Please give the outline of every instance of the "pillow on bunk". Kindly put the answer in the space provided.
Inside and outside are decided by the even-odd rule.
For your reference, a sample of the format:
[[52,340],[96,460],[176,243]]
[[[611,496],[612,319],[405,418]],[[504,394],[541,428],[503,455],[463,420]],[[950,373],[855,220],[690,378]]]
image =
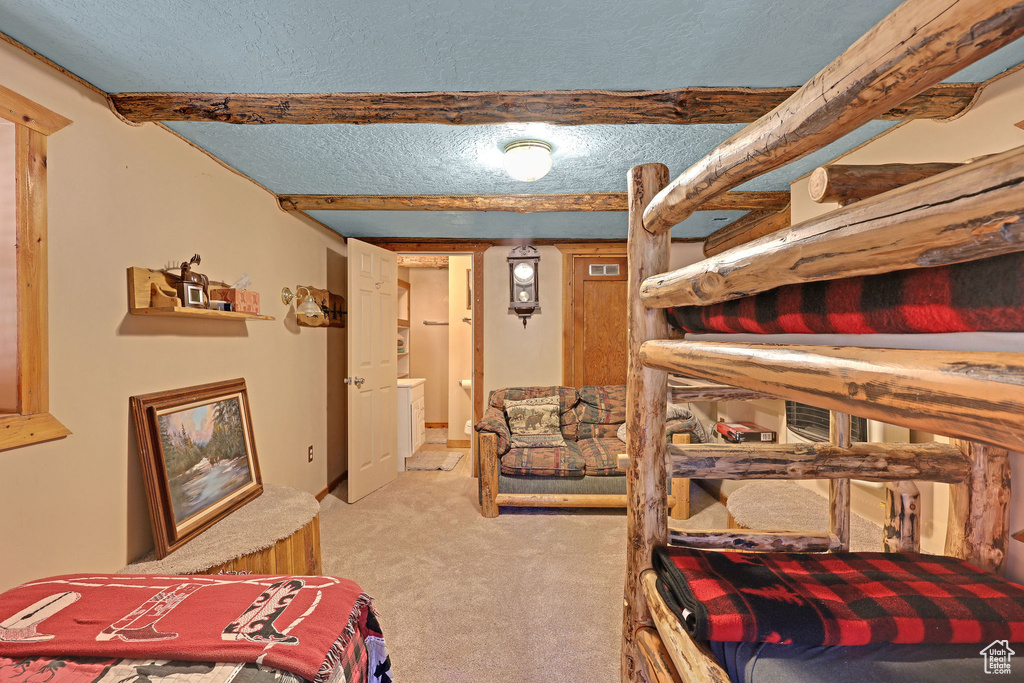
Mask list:
[[[687,411],[687,415],[691,417],[672,419],[667,420],[665,426],[666,436],[670,441],[672,434],[683,433],[690,433],[693,442],[698,443],[706,443],[708,440],[707,434],[702,424]],[[622,423],[618,428],[616,435],[618,439],[624,443],[626,442],[626,424]]]
[[560,430],[559,413],[559,400],[557,396],[548,396],[515,401],[505,401],[505,408],[511,435],[510,444],[512,448],[566,447]]

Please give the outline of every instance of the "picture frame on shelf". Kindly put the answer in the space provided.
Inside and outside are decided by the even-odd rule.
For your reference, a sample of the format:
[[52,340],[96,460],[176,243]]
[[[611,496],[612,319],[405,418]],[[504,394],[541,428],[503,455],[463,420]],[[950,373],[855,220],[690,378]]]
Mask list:
[[130,404],[139,450],[157,557],[162,558],[238,508],[260,495],[263,488],[251,421],[247,390],[244,378],[130,397]]

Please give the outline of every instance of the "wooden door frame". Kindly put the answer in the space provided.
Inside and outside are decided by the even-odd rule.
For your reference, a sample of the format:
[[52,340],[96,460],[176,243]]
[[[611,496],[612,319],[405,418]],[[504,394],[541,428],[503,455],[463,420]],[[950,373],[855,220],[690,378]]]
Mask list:
[[[455,242],[423,239],[414,241],[391,241],[373,240],[371,244],[396,252],[471,253],[473,274],[473,307],[472,311],[473,349],[473,404],[472,411],[474,424],[482,419],[484,408],[483,386],[484,388],[484,252],[494,245],[489,243],[473,242]],[[479,449],[476,439],[471,438],[472,476],[477,477],[479,473]]]
[[563,352],[562,373],[562,385],[571,386],[572,366],[575,330],[574,325],[574,259],[578,257],[626,257],[626,243],[603,243],[579,243],[555,245],[562,254],[563,292],[563,319],[562,348]]

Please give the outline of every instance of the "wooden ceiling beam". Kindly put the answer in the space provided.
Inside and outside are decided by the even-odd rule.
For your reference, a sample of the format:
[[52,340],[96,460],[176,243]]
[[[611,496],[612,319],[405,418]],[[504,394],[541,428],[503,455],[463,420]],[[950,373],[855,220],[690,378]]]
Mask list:
[[398,267],[418,268],[427,268],[444,269],[448,268],[449,260],[448,256],[432,254],[403,254],[399,253],[397,257],[397,263]]
[[[426,123],[456,125],[477,125],[519,122],[541,122],[560,125],[750,123],[765,115],[796,92],[797,88],[696,87],[655,91],[605,91],[601,90],[386,93],[288,93],[266,94],[226,93],[122,93],[109,95],[110,105],[119,115],[132,122],[211,121],[238,124],[331,124]],[[883,120],[940,119],[961,114],[975,98],[980,85],[971,83],[941,84],[877,116]]]
[[[509,195],[278,195],[280,206],[286,211],[332,210],[359,211],[500,211],[524,213],[594,211],[627,211],[626,193],[620,192],[600,193]],[[700,210],[717,211],[731,210],[748,211],[771,209],[778,210],[789,204],[789,191],[738,191],[726,193],[702,206]]]

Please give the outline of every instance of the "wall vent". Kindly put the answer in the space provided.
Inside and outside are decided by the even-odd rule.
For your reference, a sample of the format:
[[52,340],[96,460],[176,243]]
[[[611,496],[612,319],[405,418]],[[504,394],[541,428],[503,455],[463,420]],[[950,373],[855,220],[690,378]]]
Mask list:
[[620,272],[620,268],[619,264],[589,264],[589,274],[592,276],[618,276]]

